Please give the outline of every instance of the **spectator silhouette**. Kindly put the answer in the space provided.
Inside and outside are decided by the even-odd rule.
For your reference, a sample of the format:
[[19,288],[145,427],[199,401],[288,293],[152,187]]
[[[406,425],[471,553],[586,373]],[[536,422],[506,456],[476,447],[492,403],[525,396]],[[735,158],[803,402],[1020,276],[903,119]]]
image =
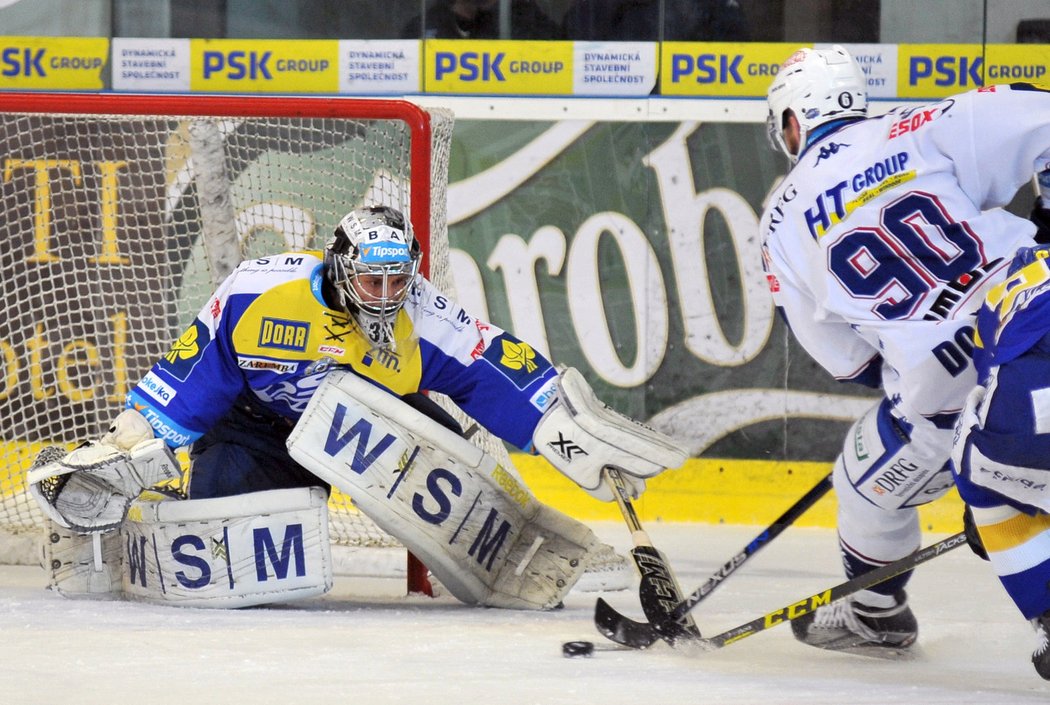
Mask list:
[[[499,0],[435,0],[425,8],[424,17],[416,16],[407,23],[402,33],[404,38],[475,39],[500,39]],[[531,0],[511,0],[510,9],[511,15],[510,19],[511,39],[531,40],[558,39],[564,38],[561,27]]]
[[748,41],[750,37],[745,14],[738,0],[665,0],[664,34],[660,33],[660,0],[576,0],[565,16],[563,24],[565,38],[575,40],[625,41]]

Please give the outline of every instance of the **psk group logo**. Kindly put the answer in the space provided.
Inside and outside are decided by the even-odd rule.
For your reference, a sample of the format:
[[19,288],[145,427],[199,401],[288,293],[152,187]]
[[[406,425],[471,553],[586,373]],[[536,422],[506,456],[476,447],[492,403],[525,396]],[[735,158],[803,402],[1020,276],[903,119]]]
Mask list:
[[178,338],[168,351],[158,362],[158,366],[173,377],[181,381],[185,381],[195,365],[201,360],[204,350],[211,341],[211,334],[208,328],[199,320],[195,319],[191,326]]
[[0,88],[20,88],[62,90],[101,90],[104,85],[103,75],[109,52],[109,41],[104,38],[48,38],[11,36],[0,38]]
[[202,91],[284,93],[322,92],[334,93],[338,91],[338,42],[322,40],[232,40],[196,39],[191,41],[191,91]]
[[660,82],[660,93],[664,95],[719,97],[747,97],[764,96],[782,62],[799,48],[796,44],[774,43],[741,44],[737,43],[717,43],[665,42],[661,53]]
[[520,341],[508,334],[503,334],[493,341],[484,352],[482,356],[506,377],[515,384],[518,389],[524,389],[541,376],[550,368],[549,364],[540,364],[544,358],[538,358],[535,351],[526,343]]
[[524,94],[567,95],[573,92],[572,70],[573,42],[551,41],[488,41],[430,40],[425,44],[426,91],[445,93]]
[[903,45],[899,45],[898,80],[900,98],[942,97],[988,85],[1010,83],[1019,81],[1037,83],[1046,81],[1050,52],[1042,48],[1011,45]]

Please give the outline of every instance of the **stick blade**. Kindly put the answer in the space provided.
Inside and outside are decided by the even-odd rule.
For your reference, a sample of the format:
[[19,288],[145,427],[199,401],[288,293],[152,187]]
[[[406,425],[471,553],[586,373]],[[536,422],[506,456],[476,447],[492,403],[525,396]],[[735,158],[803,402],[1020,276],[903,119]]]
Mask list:
[[602,598],[596,600],[594,619],[596,627],[601,634],[615,643],[637,649],[645,649],[662,638],[648,623],[635,621],[618,612]]
[[701,634],[690,614],[686,613],[679,617],[675,618],[675,610],[683,600],[680,588],[669,569],[666,559],[663,554],[652,546],[638,546],[630,551],[641,574],[639,595],[643,612],[649,621],[648,627],[673,646],[676,641],[701,638]]

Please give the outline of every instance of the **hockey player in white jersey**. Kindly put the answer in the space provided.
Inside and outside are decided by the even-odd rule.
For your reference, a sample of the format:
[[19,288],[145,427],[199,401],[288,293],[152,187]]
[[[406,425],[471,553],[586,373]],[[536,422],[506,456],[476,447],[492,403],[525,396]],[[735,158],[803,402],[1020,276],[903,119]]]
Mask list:
[[[770,137],[794,165],[771,195],[761,221],[764,265],[770,291],[800,345],[836,379],[881,388],[886,395],[852,426],[833,469],[838,506],[837,530],[845,571],[851,577],[901,558],[919,547],[921,536],[916,507],[942,496],[954,483],[948,463],[954,424],[977,379],[972,361],[973,315],[989,289],[1002,280],[1015,250],[1034,243],[1035,224],[1002,209],[1034,174],[1050,166],[1050,94],[1028,85],[990,86],[925,106],[899,108],[879,117],[868,117],[865,75],[844,48],[800,49],[784,62],[768,91]],[[907,574],[791,622],[796,637],[807,644],[834,650],[894,650],[908,648],[917,638],[918,624],[906,600]]]
[[[127,405],[107,435],[30,474],[31,488],[46,512],[59,524],[86,532],[122,528],[128,548],[175,539],[170,552],[129,554],[148,567],[123,576],[124,591],[146,599],[171,600],[176,593],[199,605],[256,604],[290,596],[279,582],[290,577],[289,562],[315,543],[327,547],[327,523],[317,519],[317,497],[291,494],[284,523],[245,528],[250,554],[243,565],[216,566],[208,574],[240,572],[245,588],[232,590],[234,581],[203,577],[209,557],[191,552],[219,527],[224,558],[231,553],[225,516],[254,521],[253,501],[228,500],[256,496],[277,517],[287,490],[339,487],[381,526],[412,549],[455,596],[469,603],[544,609],[556,605],[582,571],[585,554],[597,546],[588,528],[538,503],[512,475],[460,436],[456,421],[421,392],[441,392],[493,434],[519,448],[538,452],[590,494],[610,502],[613,497],[602,471],[607,465],[621,468],[634,495],[641,494],[647,478],[684,461],[684,453],[667,438],[601,405],[575,369],[558,370],[523,340],[470,315],[418,273],[421,249],[402,213],[390,207],[370,205],[344,216],[324,252],[287,253],[241,263],[216,291],[184,333],[128,394]],[[169,450],[191,444],[186,502],[139,496],[139,491],[174,473]],[[325,590],[330,580],[320,576],[312,583],[293,587],[301,596]],[[186,521],[201,525],[199,541],[186,540]],[[318,528],[313,542],[302,540],[303,525]],[[186,564],[198,569],[176,584],[170,576],[186,574]],[[321,574],[326,568],[327,553],[318,553]]]

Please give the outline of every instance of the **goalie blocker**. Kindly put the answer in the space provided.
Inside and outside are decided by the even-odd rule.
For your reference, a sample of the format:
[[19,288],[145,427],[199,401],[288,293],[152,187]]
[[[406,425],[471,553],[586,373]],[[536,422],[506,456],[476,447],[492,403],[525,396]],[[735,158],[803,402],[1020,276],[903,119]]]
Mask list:
[[617,469],[630,495],[636,499],[644,490],[646,480],[669,468],[677,468],[685,462],[687,454],[668,437],[610,408],[597,398],[581,374],[575,368],[563,368],[557,379],[558,399],[546,412],[535,429],[533,443],[535,449],[555,467],[593,496],[603,501],[614,501],[612,489],[603,481],[603,471],[607,466]]
[[381,528],[397,538],[429,568],[454,597],[466,603],[508,608],[547,609],[556,607],[582,574],[588,554],[600,546],[591,529],[539,502],[514,476],[478,447],[379,388],[349,372],[333,371],[325,377],[287,441],[291,456],[314,474],[352,496],[355,504]]

